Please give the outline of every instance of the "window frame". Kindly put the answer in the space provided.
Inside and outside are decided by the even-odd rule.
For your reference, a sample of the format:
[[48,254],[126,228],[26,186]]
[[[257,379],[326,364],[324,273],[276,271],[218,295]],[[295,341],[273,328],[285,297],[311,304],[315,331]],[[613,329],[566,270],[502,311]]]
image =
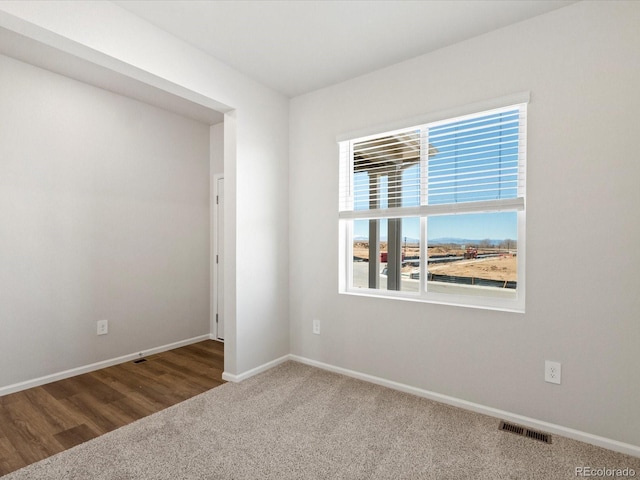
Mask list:
[[[530,99],[529,92],[522,93],[430,114],[385,126],[380,126],[340,136],[338,142],[340,163],[339,228],[339,293],[344,294],[449,305],[524,313],[525,308],[526,210],[526,157],[528,104]],[[423,204],[422,198],[419,206],[413,207],[382,208],[374,210],[355,210],[353,203],[353,192],[350,199],[342,193],[347,179],[351,182],[348,188],[352,188],[354,175],[353,144],[365,140],[394,134],[405,130],[435,126],[460,120],[464,117],[473,117],[518,107],[525,122],[519,122],[518,142],[519,148],[518,162],[519,184],[516,198],[430,205]],[[517,211],[517,285],[515,298],[501,298],[494,296],[482,296],[478,286],[471,287],[470,294],[446,293],[433,291],[434,286],[427,278],[427,252],[426,223],[428,218],[437,215],[498,212],[499,211]],[[404,218],[417,216],[420,220],[420,279],[417,293],[375,288],[353,287],[353,267],[354,221],[378,218]],[[429,146],[425,149],[423,144],[420,162],[422,170],[427,166]],[[421,173],[420,182],[422,187],[426,174]],[[456,290],[463,290],[467,287],[456,284]]]

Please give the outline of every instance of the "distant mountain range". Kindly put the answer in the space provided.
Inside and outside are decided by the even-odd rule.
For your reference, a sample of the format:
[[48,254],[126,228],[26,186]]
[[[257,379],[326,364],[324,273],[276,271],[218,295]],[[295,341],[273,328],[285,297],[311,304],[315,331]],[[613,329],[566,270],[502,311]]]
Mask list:
[[[356,236],[352,239],[355,241],[362,242],[368,242],[368,237],[362,236]],[[414,238],[410,237],[406,237],[406,242],[409,243],[416,244],[414,243],[419,243],[419,239]],[[381,237],[380,241],[385,242],[387,241],[387,237]],[[404,244],[405,240],[405,237],[402,237],[402,241]]]
[[[429,244],[433,245],[444,244],[458,244],[463,245],[478,244],[482,242],[486,242],[487,239],[471,239],[467,238],[447,237],[441,237],[443,238],[431,239],[428,240]],[[497,245],[504,241],[504,239],[488,239],[488,241],[492,245]]]
[[[487,241],[484,239],[474,239],[454,237],[440,237],[442,238],[428,239],[429,246],[430,245],[456,244],[461,245],[472,245]],[[368,237],[361,236],[357,236],[352,240],[360,242],[368,242]],[[504,239],[489,239],[490,245],[497,245],[504,241]],[[419,243],[419,239],[408,237],[406,237],[406,242],[414,244]],[[382,237],[380,241],[386,242],[388,238]],[[403,244],[405,240],[403,236],[402,240]]]

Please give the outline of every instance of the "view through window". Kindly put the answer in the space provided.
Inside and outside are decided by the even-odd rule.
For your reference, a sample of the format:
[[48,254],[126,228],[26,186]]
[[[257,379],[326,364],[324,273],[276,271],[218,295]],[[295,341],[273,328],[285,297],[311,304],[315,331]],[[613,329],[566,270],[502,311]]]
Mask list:
[[515,105],[367,137],[341,142],[340,221],[346,243],[341,271],[345,277],[345,292],[396,296],[431,301],[519,310],[523,308],[524,226],[526,103]]

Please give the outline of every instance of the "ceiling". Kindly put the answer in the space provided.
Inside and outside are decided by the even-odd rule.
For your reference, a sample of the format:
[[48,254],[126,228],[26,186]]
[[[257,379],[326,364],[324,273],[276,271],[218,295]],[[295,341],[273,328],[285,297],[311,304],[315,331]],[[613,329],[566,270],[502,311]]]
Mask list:
[[422,1],[400,0],[387,1],[267,0],[224,1],[160,0],[114,0],[116,4],[196,47],[257,81],[290,97],[296,96],[359,76],[411,58],[568,5],[576,0],[428,0]]

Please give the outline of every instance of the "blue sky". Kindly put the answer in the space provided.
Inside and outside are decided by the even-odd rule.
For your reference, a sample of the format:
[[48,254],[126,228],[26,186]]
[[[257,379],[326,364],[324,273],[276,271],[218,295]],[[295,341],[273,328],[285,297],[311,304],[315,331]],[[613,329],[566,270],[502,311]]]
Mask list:
[[[517,212],[500,212],[498,213],[487,213],[431,216],[428,220],[428,231],[427,240],[449,237],[475,240],[490,239],[496,240],[517,239]],[[402,235],[416,240],[420,238],[420,218],[403,218]],[[354,237],[359,238],[368,237],[369,220],[354,220]],[[387,237],[387,221],[383,219],[381,223],[381,240],[385,241]]]

